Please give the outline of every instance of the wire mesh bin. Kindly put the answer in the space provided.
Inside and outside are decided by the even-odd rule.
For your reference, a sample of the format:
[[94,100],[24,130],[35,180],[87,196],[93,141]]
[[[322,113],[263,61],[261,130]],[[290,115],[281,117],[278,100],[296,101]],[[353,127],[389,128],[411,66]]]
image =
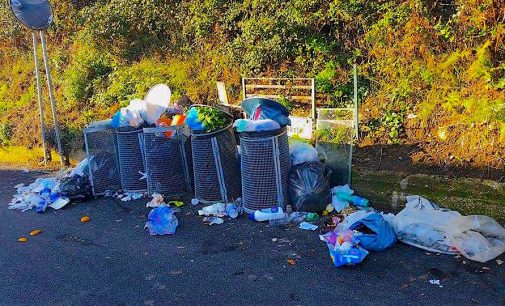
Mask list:
[[330,186],[342,185],[351,183],[352,157],[355,120],[352,108],[334,108],[332,109],[317,109],[317,127],[316,148],[325,165],[332,171],[329,178]]
[[145,155],[143,137],[143,128],[123,127],[115,129],[117,141],[117,148],[120,172],[121,184],[124,192],[147,192],[147,182],[144,176],[145,171],[144,156]]
[[113,193],[121,188],[119,165],[118,161],[116,137],[113,129],[110,124],[110,120],[90,123],[84,130],[84,136],[87,156],[89,163],[88,162],[90,180],[94,196],[104,195],[109,192]]
[[195,196],[200,202],[204,203],[225,202],[225,203],[232,202],[239,198],[241,193],[241,181],[237,147],[231,123],[228,126],[221,130],[215,132],[202,134],[192,131],[191,136],[192,153],[194,173]]
[[240,148],[241,162],[242,184],[242,203],[245,211],[250,212],[266,208],[279,207],[285,207],[288,200],[288,181],[291,164],[287,132],[285,127],[277,130],[261,132],[244,132],[240,133]]
[[185,130],[182,126],[173,126],[169,127],[144,128],[143,132],[144,136],[145,158],[148,191],[149,195],[156,193],[162,194],[166,197],[177,197],[192,192],[192,184],[190,164],[191,158],[187,157],[191,155],[191,149],[189,137],[189,131]]

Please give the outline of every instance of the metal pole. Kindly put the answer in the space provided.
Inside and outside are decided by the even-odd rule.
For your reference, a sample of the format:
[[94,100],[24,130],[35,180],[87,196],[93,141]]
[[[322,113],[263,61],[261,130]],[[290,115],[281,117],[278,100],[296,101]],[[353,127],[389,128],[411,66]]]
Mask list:
[[247,99],[246,98],[247,91],[246,88],[246,82],[245,78],[242,78],[242,88],[243,100]]
[[39,112],[41,127],[42,144],[43,148],[44,156],[44,165],[47,166],[47,162],[48,160],[46,144],[45,135],[46,134],[43,113],[43,104],[41,86],[40,81],[39,68],[39,64],[37,50],[38,49],[37,38],[35,32],[32,32],[32,35],[34,54],[35,72],[37,89],[38,99]]
[[311,80],[311,91],[312,109],[312,116],[313,122],[316,122],[316,112],[315,95],[315,80],[313,77]]
[[56,139],[61,166],[65,165],[64,164],[63,157],[63,152],[61,144],[61,138],[60,131],[57,119],[56,107],[52,89],[52,82],[50,72],[49,62],[47,54],[46,42],[44,32],[40,30],[40,35],[43,54],[44,62],[45,66],[48,89],[50,99],[55,131]]
[[355,131],[355,136],[357,140],[359,137],[359,126],[358,107],[358,92],[357,85],[358,87],[357,74],[357,66],[355,63],[353,68],[354,80],[354,111]]

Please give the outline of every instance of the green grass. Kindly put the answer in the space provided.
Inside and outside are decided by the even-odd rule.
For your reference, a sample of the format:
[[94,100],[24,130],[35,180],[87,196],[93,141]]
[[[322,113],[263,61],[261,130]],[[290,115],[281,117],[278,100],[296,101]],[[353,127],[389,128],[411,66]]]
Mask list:
[[43,151],[41,148],[29,149],[25,147],[19,146],[10,146],[8,147],[0,147],[0,165],[12,167],[42,168],[51,169],[59,169],[60,165],[59,156],[55,151],[51,151],[52,161],[48,162],[47,166],[44,166],[43,159]]
[[449,208],[458,211],[464,215],[479,214],[490,216],[502,224],[505,224],[505,184],[493,181],[463,178],[448,178],[443,176],[433,175],[409,175],[407,189],[403,191],[400,186],[400,181],[406,177],[397,172],[383,171],[371,171],[360,169],[353,170],[353,187],[359,195],[370,199],[371,203],[374,208],[388,212],[397,212],[403,208],[403,205],[399,205],[396,209],[391,206],[393,192],[403,193],[405,195],[420,195],[436,203],[440,206]]

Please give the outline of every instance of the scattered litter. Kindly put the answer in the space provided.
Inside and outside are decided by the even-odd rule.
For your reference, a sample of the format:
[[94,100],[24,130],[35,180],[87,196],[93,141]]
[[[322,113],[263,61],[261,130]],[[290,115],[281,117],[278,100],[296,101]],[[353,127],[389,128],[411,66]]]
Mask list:
[[18,240],[18,242],[23,242],[23,243],[28,241],[29,240],[25,237],[20,237]]
[[182,201],[178,201],[174,200],[167,203],[170,205],[173,205],[177,207],[178,208],[179,208],[185,205],[186,204]]
[[152,196],[152,200],[147,203],[146,206],[146,207],[151,208],[155,208],[160,206],[164,206],[166,205],[164,201],[164,199],[162,195],[158,193],[153,193]]
[[284,217],[280,219],[275,219],[269,220],[269,225],[272,226],[278,226],[292,224],[298,224],[304,221],[306,214],[307,213],[301,212],[293,212],[290,214],[286,213]]
[[363,261],[366,256],[368,255],[368,251],[363,248],[359,246],[359,241],[353,236],[357,233],[349,230],[348,231],[340,232],[336,231],[327,233],[319,236],[322,241],[326,242],[329,250],[330,256],[335,266],[338,267],[346,265],[354,265],[359,263]]
[[62,208],[67,205],[70,201],[71,200],[65,197],[61,197],[59,198],[51,204],[49,205],[48,206],[54,209],[58,210]]
[[178,224],[178,220],[176,217],[172,208],[165,206],[161,206],[156,208],[152,209],[148,216],[149,221],[145,223],[145,228],[149,229],[151,235],[158,235],[175,234]]
[[113,196],[115,197],[118,199],[119,199],[124,202],[132,201],[133,200],[137,200],[142,198],[146,195],[143,193],[136,193],[128,192],[124,193],[118,192]]
[[501,266],[502,264],[503,266],[504,261],[499,259],[496,260],[497,265]]
[[400,186],[403,191],[405,191],[407,189],[408,185],[408,178],[405,178],[400,181]]
[[228,204],[221,203],[217,203],[212,205],[204,207],[197,212],[201,216],[205,216],[204,221],[209,223],[209,225],[220,224],[224,223],[223,217],[227,216],[233,219],[238,217],[240,209],[237,204],[232,203]]
[[91,220],[89,216],[86,215],[86,216],[81,217],[80,222],[85,223],[89,222]]
[[296,260],[294,259],[287,259],[287,263],[291,265],[292,266],[296,265]]
[[441,288],[444,287],[440,284],[440,280],[436,279],[431,279],[433,280],[429,280],[430,284],[437,285]]
[[482,267],[482,270],[490,270],[490,268],[488,267]]
[[305,230],[309,230],[313,231],[317,229],[319,227],[310,223],[305,222],[301,222],[303,223],[300,223],[299,228]]
[[219,224],[223,224],[224,223],[224,219],[220,217],[204,217],[203,221],[209,223],[209,225]]
[[35,236],[39,235],[42,231],[39,229],[34,229],[36,230],[32,230],[29,235],[31,236]]
[[283,212],[283,211],[282,207],[274,207],[276,208],[271,208],[267,209],[257,210],[252,213],[249,214],[249,219],[252,220],[259,221],[257,222],[269,221],[277,219],[285,219],[287,216],[287,214]]
[[272,242],[275,242],[279,239],[276,238],[272,238]]
[[191,204],[194,205],[194,206],[199,204],[199,200],[195,198],[194,197],[191,201]]
[[347,185],[339,186],[335,187],[331,190],[332,198],[331,202],[337,212],[340,212],[351,204],[357,207],[368,207],[369,201],[366,199],[356,195],[354,195],[354,190],[350,189],[351,188]]
[[317,213],[313,213],[311,212],[312,213],[307,213],[307,215],[305,217],[305,221],[306,221],[310,222],[315,221],[319,219],[319,215]]

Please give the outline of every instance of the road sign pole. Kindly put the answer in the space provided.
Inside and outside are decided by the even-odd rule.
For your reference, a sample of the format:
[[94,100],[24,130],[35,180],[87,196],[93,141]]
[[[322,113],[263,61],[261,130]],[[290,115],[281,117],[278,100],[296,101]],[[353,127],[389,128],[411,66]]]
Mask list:
[[48,157],[47,152],[46,141],[45,136],[46,138],[45,126],[43,112],[43,104],[41,87],[39,71],[39,64],[37,50],[38,49],[37,38],[35,32],[32,32],[32,35],[34,54],[35,72],[37,89],[38,99],[39,112],[41,127],[42,144],[43,148],[44,156],[44,165],[47,165]]
[[61,136],[57,118],[56,106],[53,93],[52,86],[52,81],[50,72],[49,61],[47,54],[46,42],[44,32],[40,30],[40,35],[43,54],[44,62],[45,66],[48,89],[52,112],[54,124],[55,133],[58,151],[60,158],[60,162],[62,166],[64,165],[63,156],[63,152],[61,142]]

